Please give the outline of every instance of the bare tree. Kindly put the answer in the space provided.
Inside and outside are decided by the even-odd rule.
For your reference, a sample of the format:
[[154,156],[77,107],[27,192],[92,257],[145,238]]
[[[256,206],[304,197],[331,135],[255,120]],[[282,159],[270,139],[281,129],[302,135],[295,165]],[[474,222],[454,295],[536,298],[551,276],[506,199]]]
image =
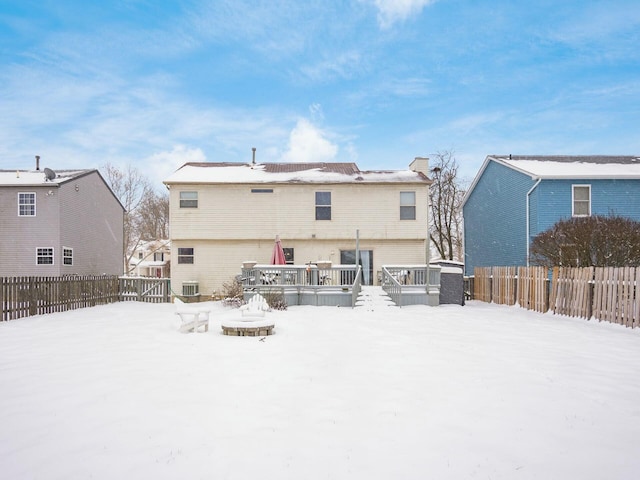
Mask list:
[[530,260],[532,264],[551,266],[569,266],[573,267],[596,266],[607,266],[616,267],[640,265],[640,223],[625,217],[596,215],[589,217],[577,217],[559,221],[547,230],[537,235],[532,241],[530,249]]
[[430,235],[431,243],[436,249],[441,258],[447,260],[462,260],[462,202],[465,192],[464,186],[458,176],[458,164],[453,153],[449,151],[435,153],[431,171],[431,176],[433,183],[430,188]]
[[[169,196],[167,192],[159,193],[155,191],[150,191],[143,200],[140,206],[136,221],[138,235],[141,240],[148,241],[147,246],[149,250],[145,258],[153,256],[156,252],[165,248],[169,242]],[[165,266],[165,275],[170,277],[170,261],[166,261]]]
[[155,191],[150,191],[143,199],[139,207],[138,214],[136,219],[138,232],[141,238],[145,240],[169,239],[169,197],[167,193],[158,193]]
[[125,245],[124,260],[125,273],[130,271],[130,261],[136,249],[144,238],[141,226],[145,223],[143,219],[143,206],[149,202],[149,197],[155,195],[148,179],[142,175],[140,171],[131,165],[122,170],[112,164],[107,164],[101,168],[107,182],[126,210],[124,221],[124,241]]

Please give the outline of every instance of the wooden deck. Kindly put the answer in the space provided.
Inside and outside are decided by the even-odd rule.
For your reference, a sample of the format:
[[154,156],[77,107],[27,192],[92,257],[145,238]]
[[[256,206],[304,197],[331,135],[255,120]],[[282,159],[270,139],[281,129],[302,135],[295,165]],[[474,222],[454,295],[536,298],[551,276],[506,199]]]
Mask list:
[[249,268],[243,268],[239,279],[243,287],[246,300],[258,292],[266,298],[276,295],[282,295],[288,305],[344,306],[349,308],[354,306],[361,287],[361,268],[354,265],[342,265],[320,268],[316,265],[256,265]]
[[[342,306],[347,307],[354,307],[361,289],[361,268],[354,265],[336,265],[322,268],[316,265],[255,265],[249,268],[243,268],[239,279],[243,286],[246,300],[257,292],[266,297],[280,294],[288,305]],[[440,267],[433,265],[396,265],[382,267],[378,281],[386,292],[398,306],[418,304],[431,305],[439,305]],[[427,289],[427,277],[430,281]]]
[[394,265],[392,266],[383,266],[381,273],[381,286],[397,306],[418,305],[428,305],[435,306],[439,305],[440,283],[440,277],[441,267],[436,265]]

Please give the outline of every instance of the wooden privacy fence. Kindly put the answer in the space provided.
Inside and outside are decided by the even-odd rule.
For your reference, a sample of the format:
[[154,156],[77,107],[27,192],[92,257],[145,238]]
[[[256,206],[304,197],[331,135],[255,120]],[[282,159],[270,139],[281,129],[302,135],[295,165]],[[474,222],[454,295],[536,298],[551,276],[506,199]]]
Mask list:
[[473,298],[485,302],[492,302],[492,267],[475,267],[474,271],[473,292]]
[[170,279],[166,278],[140,277],[119,277],[119,292],[121,301],[140,301],[148,303],[166,303],[171,302],[171,298]]
[[517,287],[517,302],[521,307],[543,313],[548,310],[548,270],[544,267],[518,267],[517,278],[518,282]]
[[133,278],[113,276],[66,276],[64,277],[0,277],[0,301],[1,313],[0,320],[5,321],[35,315],[58,312],[111,303],[123,300],[135,300],[149,302],[170,302],[169,279],[145,278]]
[[74,276],[72,277],[18,277],[0,278],[0,302],[2,306],[2,320],[9,320],[29,316],[70,310],[114,302],[119,300],[118,276]]
[[517,275],[517,267],[493,267],[493,278],[491,291],[493,302],[506,305],[514,305],[516,301]]
[[506,305],[513,305],[517,304],[527,309],[545,313],[548,309],[548,269],[544,267],[475,267],[474,272],[474,299]]
[[594,297],[592,313],[598,319],[633,327],[638,326],[640,319],[640,267],[626,267],[614,269],[597,269],[594,280]]
[[640,324],[640,267],[555,267],[550,271],[545,267],[480,267],[474,269],[474,299],[508,305],[518,304],[522,307],[540,312],[552,311],[559,314],[589,319],[593,318],[623,325],[634,328]]
[[553,267],[552,272],[551,289],[549,307],[554,313],[571,316],[587,318],[591,318],[592,283],[594,272],[594,267],[576,268],[578,267]]

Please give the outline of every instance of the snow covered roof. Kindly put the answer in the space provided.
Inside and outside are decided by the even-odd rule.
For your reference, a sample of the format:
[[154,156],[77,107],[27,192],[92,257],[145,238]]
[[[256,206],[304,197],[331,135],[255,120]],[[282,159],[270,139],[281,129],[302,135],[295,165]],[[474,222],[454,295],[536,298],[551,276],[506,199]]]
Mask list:
[[640,156],[615,156],[593,155],[589,156],[533,155],[488,155],[467,191],[462,203],[466,204],[479,180],[482,176],[489,163],[493,161],[518,171],[529,176],[534,180],[545,179],[551,180],[556,179],[574,179],[578,180],[605,179],[640,179]]
[[186,163],[163,182],[168,185],[174,184],[233,183],[247,184],[298,183],[404,183],[411,182],[427,184],[431,182],[424,173],[410,170],[378,171],[361,171],[355,163],[270,163],[256,164],[221,162],[223,163],[206,162],[208,163]]
[[40,170],[25,171],[17,170],[0,170],[0,186],[56,186],[65,182],[81,176],[93,171],[85,169],[86,170],[55,170],[55,178],[48,179],[44,171]]
[[640,179],[640,157],[634,156],[528,156],[506,155],[489,155],[486,160],[491,159],[511,167],[536,179],[540,178],[547,179],[601,179],[605,178],[612,179]]

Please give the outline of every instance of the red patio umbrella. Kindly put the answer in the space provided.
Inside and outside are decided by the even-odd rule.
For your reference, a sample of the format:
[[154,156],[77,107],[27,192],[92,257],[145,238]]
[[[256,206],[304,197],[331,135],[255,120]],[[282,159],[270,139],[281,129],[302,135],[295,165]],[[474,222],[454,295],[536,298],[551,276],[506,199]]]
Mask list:
[[276,265],[282,265],[286,264],[285,255],[282,246],[279,235],[276,235],[275,243],[271,258],[271,264]]

